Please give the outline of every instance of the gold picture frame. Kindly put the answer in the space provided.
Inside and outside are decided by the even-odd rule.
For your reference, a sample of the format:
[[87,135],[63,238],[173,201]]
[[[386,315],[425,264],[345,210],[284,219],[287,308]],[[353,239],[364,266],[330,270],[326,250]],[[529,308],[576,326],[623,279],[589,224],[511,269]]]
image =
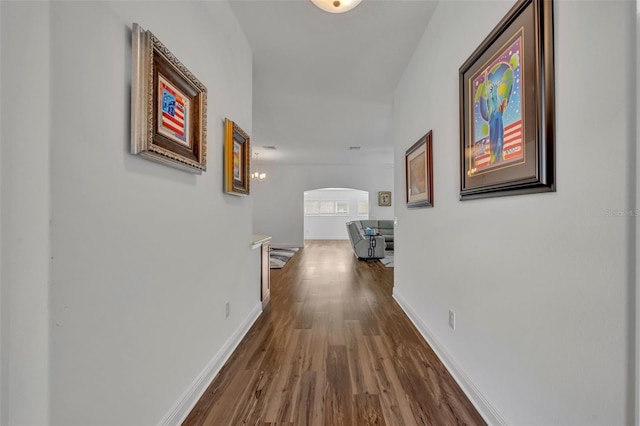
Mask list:
[[225,120],[225,168],[225,192],[229,194],[240,196],[245,196],[250,194],[250,157],[251,153],[250,146],[250,137],[235,123],[227,118]]
[[392,204],[391,195],[391,191],[379,191],[378,194],[378,206],[391,206]]
[[207,88],[149,31],[144,30],[135,22],[132,27],[132,76],[131,99],[131,153],[165,165],[189,172],[199,174],[206,170],[207,139],[206,124]]

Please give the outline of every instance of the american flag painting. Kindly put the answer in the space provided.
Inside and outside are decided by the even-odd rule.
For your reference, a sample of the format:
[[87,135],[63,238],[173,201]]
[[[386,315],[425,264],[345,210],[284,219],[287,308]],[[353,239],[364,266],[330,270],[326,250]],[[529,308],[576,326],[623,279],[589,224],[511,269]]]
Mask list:
[[188,100],[170,83],[159,75],[159,113],[158,128],[160,133],[179,143],[189,146],[188,139],[188,124],[187,120],[188,114]]
[[[503,161],[508,162],[519,159],[523,156],[522,119],[518,121],[507,126],[504,129]],[[490,165],[490,142],[488,136],[475,144],[474,149],[473,162],[474,172],[478,172],[486,168]]]

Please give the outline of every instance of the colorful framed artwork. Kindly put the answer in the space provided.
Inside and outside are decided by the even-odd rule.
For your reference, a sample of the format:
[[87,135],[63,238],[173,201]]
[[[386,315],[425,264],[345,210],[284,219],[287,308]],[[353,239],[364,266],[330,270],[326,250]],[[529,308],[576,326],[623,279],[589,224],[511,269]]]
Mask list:
[[249,172],[250,166],[250,138],[238,125],[229,119],[225,119],[225,192],[233,195],[244,196],[249,195],[250,191],[250,176]]
[[199,174],[206,170],[206,124],[207,88],[149,31],[144,30],[134,22],[132,30],[132,76],[131,99],[131,152],[157,162],[189,172]]
[[408,208],[425,207],[433,207],[433,169],[432,146],[432,131],[429,131],[406,151],[405,158],[406,203]]
[[390,206],[392,205],[391,198],[391,192],[389,191],[381,191],[379,192],[378,193],[378,205],[381,206]]
[[553,0],[520,0],[509,12],[462,66],[459,71],[460,87],[460,152],[461,175],[460,200],[555,191],[555,118],[553,31]]

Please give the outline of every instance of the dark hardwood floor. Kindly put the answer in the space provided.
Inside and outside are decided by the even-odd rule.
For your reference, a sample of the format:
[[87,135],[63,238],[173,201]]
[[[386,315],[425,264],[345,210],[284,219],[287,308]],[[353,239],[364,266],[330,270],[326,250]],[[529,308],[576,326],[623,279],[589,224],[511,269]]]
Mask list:
[[454,425],[485,425],[483,420],[427,344],[392,298],[393,270],[380,264],[359,261],[354,257],[347,241],[307,241],[306,247],[296,254],[283,269],[271,271],[271,306],[261,315],[186,419],[183,425]]

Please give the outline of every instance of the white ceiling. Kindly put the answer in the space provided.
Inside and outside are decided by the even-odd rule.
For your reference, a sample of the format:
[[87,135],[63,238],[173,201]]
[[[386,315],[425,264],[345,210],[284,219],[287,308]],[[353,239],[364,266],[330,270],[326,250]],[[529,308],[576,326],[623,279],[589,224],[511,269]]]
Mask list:
[[[393,90],[407,65],[423,33],[436,5],[434,0],[365,0],[356,8],[343,14],[332,14],[320,10],[308,0],[273,1],[269,0],[231,0],[231,6],[253,50],[253,131],[251,137],[253,151],[259,153],[259,160],[300,164],[393,164],[393,152],[391,126],[391,109]],[[347,150],[352,146],[361,146],[359,151]],[[263,146],[276,146],[277,150],[266,150]]]

